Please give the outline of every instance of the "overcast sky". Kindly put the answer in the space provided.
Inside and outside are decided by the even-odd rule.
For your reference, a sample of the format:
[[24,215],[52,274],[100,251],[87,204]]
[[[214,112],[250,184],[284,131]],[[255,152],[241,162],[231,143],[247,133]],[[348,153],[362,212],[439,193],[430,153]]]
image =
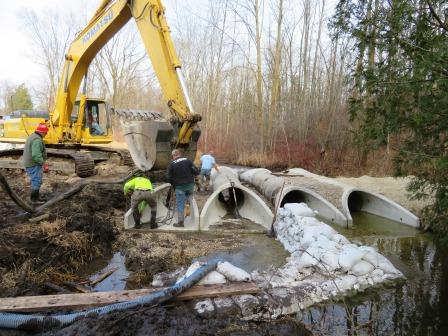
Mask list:
[[[33,61],[29,39],[26,28],[20,15],[26,9],[36,11],[37,15],[50,11],[57,12],[63,14],[67,12],[76,12],[85,17],[90,17],[101,0],[0,0],[0,83],[7,81],[17,84],[24,83],[30,87],[37,83],[42,73],[40,66]],[[170,19],[170,11],[174,11],[175,3],[185,5],[184,1],[178,0],[165,0],[163,2],[167,9],[167,15]],[[206,0],[188,0],[187,6],[198,7],[191,9],[200,13],[200,9]],[[330,3],[332,8],[337,0],[327,0],[327,4]]]
[[[12,82],[16,84],[24,83],[31,86],[38,81],[42,73],[40,66],[33,61],[28,34],[20,15],[25,10],[33,10],[38,15],[49,11],[56,12],[63,14],[69,12],[76,12],[85,17],[90,17],[99,4],[101,0],[0,0],[0,84],[5,81]],[[176,3],[176,0],[163,1],[168,11],[172,10],[172,2]],[[204,0],[190,0],[190,3],[200,3]]]
[[1,48],[0,57],[0,82],[7,80],[19,84],[37,80],[41,70],[37,64],[32,60],[27,32],[20,17],[20,13],[27,9],[35,10],[38,14],[49,10],[63,10],[68,7],[73,7],[76,1],[58,0],[16,0],[14,1],[0,0],[0,44]]

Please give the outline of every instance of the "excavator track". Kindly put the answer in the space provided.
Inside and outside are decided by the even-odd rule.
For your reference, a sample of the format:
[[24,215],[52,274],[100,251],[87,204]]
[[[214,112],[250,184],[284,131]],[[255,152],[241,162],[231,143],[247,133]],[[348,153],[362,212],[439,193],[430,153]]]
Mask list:
[[107,153],[114,153],[119,155],[120,157],[120,164],[123,165],[133,167],[134,163],[130,154],[128,150],[124,149],[119,149],[106,147],[94,146],[83,146],[80,148],[90,151],[100,152]]
[[87,154],[76,153],[72,155],[72,157],[75,162],[75,170],[76,174],[80,177],[87,177],[95,175],[95,164],[93,159]]
[[[75,164],[75,170],[76,174],[80,177],[87,177],[95,175],[95,164],[93,158],[86,151],[85,153],[73,150],[51,148],[47,148],[47,156],[52,157],[66,158],[74,160]],[[13,156],[23,155],[23,149],[15,148],[17,149],[8,149],[0,151],[0,157]],[[14,168],[12,164],[10,168]],[[21,165],[17,166],[21,168]],[[9,168],[8,166],[3,168]]]

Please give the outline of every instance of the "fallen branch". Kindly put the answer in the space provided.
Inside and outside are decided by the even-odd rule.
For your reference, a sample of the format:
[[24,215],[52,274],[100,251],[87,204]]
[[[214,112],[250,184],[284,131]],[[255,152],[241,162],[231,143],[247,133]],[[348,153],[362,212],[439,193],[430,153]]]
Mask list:
[[0,173],[0,183],[5,191],[16,204],[24,210],[28,212],[29,213],[35,213],[36,211],[35,209],[21,199],[12,189],[4,176]]
[[82,285],[80,285],[70,281],[66,281],[62,283],[82,293],[91,293],[91,290],[86,287]]
[[44,282],[44,286],[53,290],[61,294],[71,294],[72,292],[64,288],[52,283],[46,282],[45,284]]
[[59,195],[51,199],[42,205],[36,208],[35,212],[40,213],[41,213],[47,208],[63,200],[68,198],[81,191],[87,184],[84,181],[77,185],[76,185],[67,191],[66,191]]
[[32,223],[36,223],[42,220],[48,219],[49,218],[49,214],[48,213],[44,213],[46,214],[43,214],[39,216],[30,218],[30,219],[27,220]]
[[120,268],[116,267],[114,268],[109,270],[105,272],[99,276],[94,280],[90,282],[90,286],[92,286],[92,287],[101,282],[112,274]]

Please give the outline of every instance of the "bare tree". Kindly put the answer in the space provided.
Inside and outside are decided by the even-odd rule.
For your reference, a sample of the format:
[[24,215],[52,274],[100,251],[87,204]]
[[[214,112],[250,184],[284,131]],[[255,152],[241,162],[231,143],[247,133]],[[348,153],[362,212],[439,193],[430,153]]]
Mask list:
[[42,66],[45,75],[41,85],[34,88],[38,99],[41,105],[51,109],[54,104],[54,98],[58,87],[59,77],[61,73],[61,68],[64,60],[64,56],[74,35],[76,25],[72,15],[63,15],[53,12],[48,12],[40,17],[34,11],[26,11],[21,15],[33,43],[33,49],[32,56],[35,61]]

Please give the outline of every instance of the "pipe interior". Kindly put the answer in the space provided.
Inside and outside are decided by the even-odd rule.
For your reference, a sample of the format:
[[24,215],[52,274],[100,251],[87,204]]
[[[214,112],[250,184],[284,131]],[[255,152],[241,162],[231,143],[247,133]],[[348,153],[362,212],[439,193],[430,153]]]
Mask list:
[[240,209],[244,204],[245,200],[244,192],[240,189],[236,188],[228,188],[219,193],[218,198],[219,201],[223,206],[226,210],[227,213],[233,215],[237,218],[236,211],[236,210]]
[[361,211],[364,201],[363,193],[358,191],[354,191],[349,195],[348,200],[348,207],[350,212],[356,212]]
[[285,204],[290,203],[306,203],[306,199],[305,194],[303,191],[298,190],[294,190],[285,194],[281,201],[280,207],[283,207]]

